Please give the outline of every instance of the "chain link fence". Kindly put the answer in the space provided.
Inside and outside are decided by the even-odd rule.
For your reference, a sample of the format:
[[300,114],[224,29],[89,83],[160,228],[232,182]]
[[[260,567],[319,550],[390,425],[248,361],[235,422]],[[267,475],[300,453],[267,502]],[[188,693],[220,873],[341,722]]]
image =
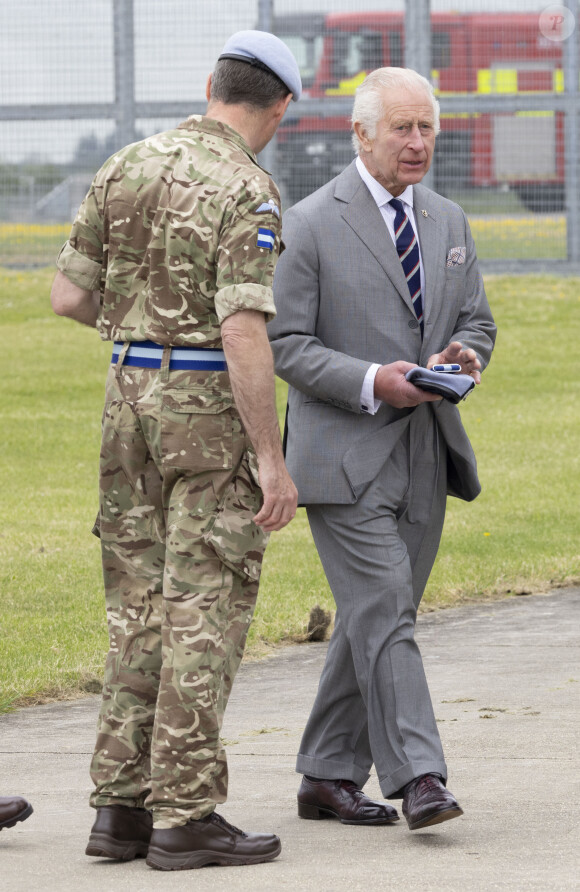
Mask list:
[[580,263],[578,0],[559,6],[502,0],[462,0],[445,6],[445,0],[384,3],[379,0],[318,0],[315,7],[305,0],[215,0],[210,4],[174,0],[94,0],[88,5],[69,0],[23,0],[17,5],[0,3],[0,265],[24,267],[52,262],[97,167],[121,145],[173,126],[193,112],[204,113],[206,79],[227,37],[236,30],[255,27],[276,32],[293,50],[302,70],[306,96],[290,108],[274,142],[261,158],[280,184],[286,207],[333,177],[352,160],[349,119],[354,91],[369,70],[384,65],[407,65],[430,75],[441,105],[442,124],[428,185],[461,204],[468,214],[485,270],[577,269]]

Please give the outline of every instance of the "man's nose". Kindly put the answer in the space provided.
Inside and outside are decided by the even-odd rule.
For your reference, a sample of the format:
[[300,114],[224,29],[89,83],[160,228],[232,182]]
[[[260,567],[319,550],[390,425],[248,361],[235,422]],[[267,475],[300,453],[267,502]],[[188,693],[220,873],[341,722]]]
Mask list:
[[414,125],[409,135],[408,142],[409,147],[416,151],[422,151],[424,147],[423,137],[420,131],[418,126]]

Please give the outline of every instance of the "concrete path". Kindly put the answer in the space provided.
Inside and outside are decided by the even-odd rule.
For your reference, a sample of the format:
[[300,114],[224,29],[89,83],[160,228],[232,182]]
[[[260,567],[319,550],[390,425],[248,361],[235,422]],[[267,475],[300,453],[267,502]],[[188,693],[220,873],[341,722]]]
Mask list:
[[[574,588],[476,606],[462,607],[420,616],[418,635],[450,771],[449,786],[465,809],[465,817],[412,834],[404,821],[385,827],[351,827],[332,820],[317,822],[297,819],[295,755],[324,659],[325,643],[282,648],[270,660],[244,664],[236,682],[224,727],[231,773],[230,796],[221,813],[243,829],[273,831],[282,837],[282,855],[273,863],[239,868],[216,868],[168,873],[150,870],[141,859],[123,864],[83,856],[94,813],[86,806],[90,787],[88,772],[98,704],[97,698],[27,709],[0,718],[0,794],[24,794],[34,805],[34,814],[25,822],[0,833],[0,889],[4,892],[119,892],[151,892],[193,889],[197,892],[304,890],[335,892],[378,889],[446,892],[488,890],[580,890],[579,780],[580,652],[578,636],[580,589]],[[374,775],[365,789],[376,797],[381,795]]]

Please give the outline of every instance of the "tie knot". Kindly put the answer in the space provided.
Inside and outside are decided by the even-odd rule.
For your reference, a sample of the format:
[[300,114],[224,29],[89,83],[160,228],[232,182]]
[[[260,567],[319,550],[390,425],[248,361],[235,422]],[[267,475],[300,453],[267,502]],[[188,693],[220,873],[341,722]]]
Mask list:
[[394,208],[397,213],[404,213],[403,203],[399,199],[393,198],[387,203]]

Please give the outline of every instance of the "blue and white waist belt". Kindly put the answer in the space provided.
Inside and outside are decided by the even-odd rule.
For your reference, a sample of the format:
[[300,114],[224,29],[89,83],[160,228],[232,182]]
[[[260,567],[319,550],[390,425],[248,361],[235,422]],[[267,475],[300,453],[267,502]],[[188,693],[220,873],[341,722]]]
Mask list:
[[[218,349],[194,347],[172,347],[171,352],[169,370],[176,370],[227,371],[224,351]],[[161,365],[164,350],[163,346],[150,341],[136,341],[130,343],[123,361],[123,365],[159,369]],[[126,342],[114,342],[112,357],[112,363],[116,363]]]

